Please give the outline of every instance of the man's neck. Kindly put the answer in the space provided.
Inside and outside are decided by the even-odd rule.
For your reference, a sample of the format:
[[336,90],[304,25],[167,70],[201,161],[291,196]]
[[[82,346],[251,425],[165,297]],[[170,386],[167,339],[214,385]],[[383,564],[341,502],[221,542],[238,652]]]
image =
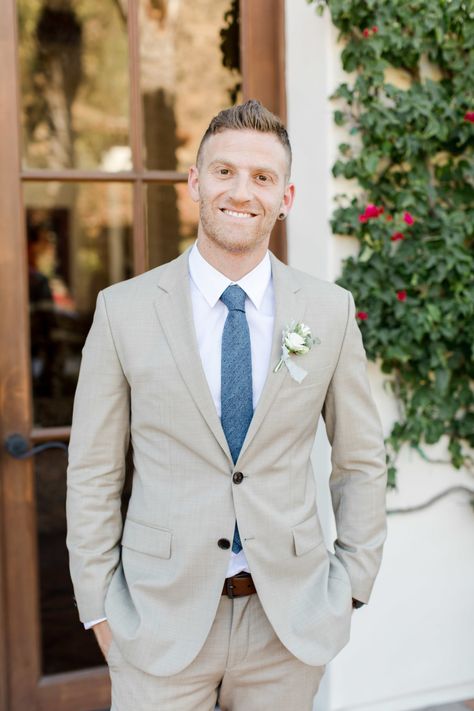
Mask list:
[[257,249],[249,253],[231,253],[218,247],[218,246],[198,238],[197,242],[197,246],[202,257],[212,266],[233,282],[237,282],[254,269],[265,257],[267,250],[267,245],[263,244]]

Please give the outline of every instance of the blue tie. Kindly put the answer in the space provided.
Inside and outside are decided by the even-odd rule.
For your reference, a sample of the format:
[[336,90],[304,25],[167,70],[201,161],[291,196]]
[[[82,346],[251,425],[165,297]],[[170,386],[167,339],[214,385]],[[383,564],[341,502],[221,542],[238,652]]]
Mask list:
[[[246,293],[239,285],[229,285],[220,298],[229,310],[223,330],[221,356],[221,416],[222,426],[227,439],[234,464],[237,460],[253,415],[252,378],[251,347],[249,330],[245,312],[245,305]],[[239,532],[236,523],[232,548],[233,553],[238,553],[242,548]]]

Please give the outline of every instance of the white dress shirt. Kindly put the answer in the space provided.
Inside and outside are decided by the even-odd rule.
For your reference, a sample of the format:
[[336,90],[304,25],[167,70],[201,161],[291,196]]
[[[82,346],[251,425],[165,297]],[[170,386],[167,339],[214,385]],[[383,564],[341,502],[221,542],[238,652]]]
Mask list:
[[[219,418],[221,414],[221,348],[222,334],[228,311],[227,307],[220,300],[220,296],[230,284],[238,284],[246,293],[245,309],[250,334],[252,371],[253,405],[255,410],[264,386],[270,364],[275,309],[274,292],[271,271],[271,264],[268,251],[258,265],[241,279],[234,282],[210,265],[201,255],[196,242],[190,251],[189,258],[190,290],[196,337],[203,368]],[[226,577],[230,577],[242,571],[250,572],[243,548],[237,555],[231,551]],[[85,623],[86,629],[107,618]]]
[[[249,327],[251,346],[253,400],[254,411],[260,397],[268,371],[271,352],[275,308],[273,285],[271,277],[271,264],[268,252],[260,263],[250,272],[238,281],[234,282],[210,265],[201,255],[195,242],[189,256],[189,264],[191,296],[196,336],[203,368],[218,415],[221,416],[221,351],[222,333],[229,310],[219,298],[229,285],[236,283],[246,292],[245,310]],[[242,549],[238,554],[232,552],[226,577],[230,577],[244,570],[250,572],[244,552]]]

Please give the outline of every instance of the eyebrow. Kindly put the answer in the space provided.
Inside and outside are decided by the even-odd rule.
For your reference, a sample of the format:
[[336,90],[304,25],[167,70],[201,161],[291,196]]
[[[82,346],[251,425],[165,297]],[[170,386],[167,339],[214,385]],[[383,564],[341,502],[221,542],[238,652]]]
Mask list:
[[[228,160],[224,158],[220,159],[218,158],[209,163],[209,168],[215,167],[217,165],[222,165],[227,166],[233,168],[239,168],[235,164]],[[252,172],[261,173],[267,173],[272,175],[273,177],[278,178],[278,173],[272,168],[268,166],[260,166],[258,167],[251,168]]]

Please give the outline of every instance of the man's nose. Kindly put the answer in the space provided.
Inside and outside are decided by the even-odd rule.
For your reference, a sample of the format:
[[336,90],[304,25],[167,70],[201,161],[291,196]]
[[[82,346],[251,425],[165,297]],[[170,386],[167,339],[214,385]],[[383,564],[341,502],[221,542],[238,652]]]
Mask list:
[[245,176],[235,176],[231,186],[230,195],[235,202],[243,203],[249,201],[252,197],[251,187],[249,179]]

